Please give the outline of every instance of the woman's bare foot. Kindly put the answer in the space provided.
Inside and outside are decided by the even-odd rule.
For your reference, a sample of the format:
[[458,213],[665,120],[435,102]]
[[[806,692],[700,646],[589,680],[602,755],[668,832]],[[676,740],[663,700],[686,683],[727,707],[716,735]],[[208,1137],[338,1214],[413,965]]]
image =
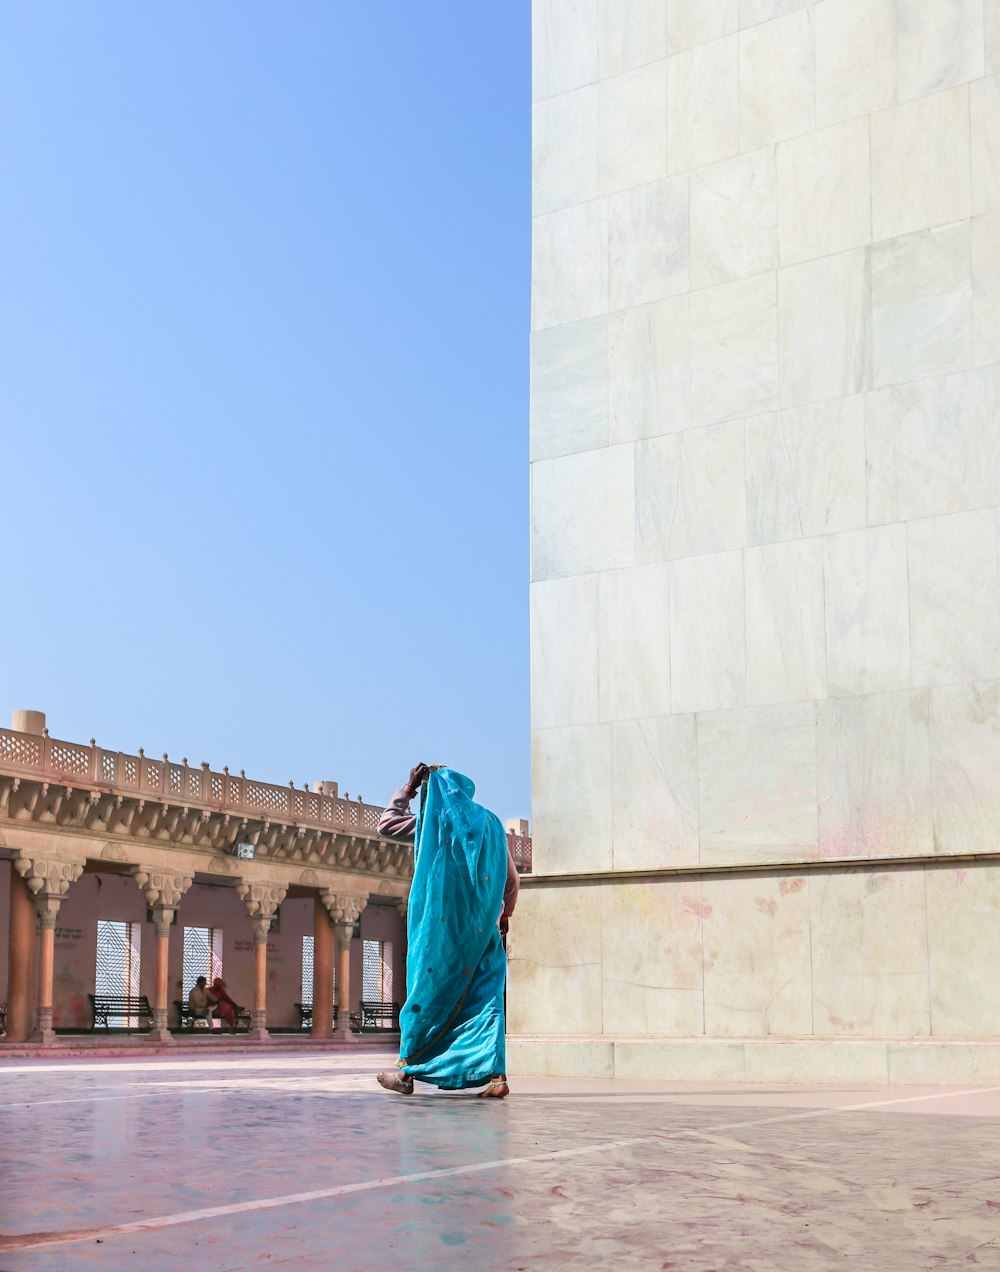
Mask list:
[[386,1072],[379,1072],[376,1076],[378,1082],[384,1089],[407,1095],[413,1094],[413,1079],[400,1073]]
[[509,1093],[509,1088],[505,1076],[501,1074],[491,1078],[488,1084],[483,1090],[478,1093],[478,1098],[489,1098],[504,1099]]

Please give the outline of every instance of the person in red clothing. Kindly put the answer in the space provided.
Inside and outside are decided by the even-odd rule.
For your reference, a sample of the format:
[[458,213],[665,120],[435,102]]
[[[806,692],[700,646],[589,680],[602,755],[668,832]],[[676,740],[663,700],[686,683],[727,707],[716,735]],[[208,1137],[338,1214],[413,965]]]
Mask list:
[[220,977],[215,977],[210,992],[216,1003],[216,1014],[224,1024],[228,1024],[230,1033],[235,1034],[236,1030],[237,1016],[245,1010],[231,998],[226,989],[224,980]]

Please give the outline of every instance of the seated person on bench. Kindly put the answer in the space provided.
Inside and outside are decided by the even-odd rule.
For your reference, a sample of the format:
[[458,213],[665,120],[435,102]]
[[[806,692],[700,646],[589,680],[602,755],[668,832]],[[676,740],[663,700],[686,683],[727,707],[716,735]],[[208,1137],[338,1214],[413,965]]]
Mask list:
[[237,1026],[237,1017],[245,1010],[231,998],[225,988],[225,981],[220,977],[215,977],[210,992],[216,1004],[216,1012],[224,1025],[228,1025],[231,1034],[235,1034]]
[[213,1027],[212,1020],[216,1005],[216,1000],[207,987],[207,980],[206,976],[200,976],[188,996],[188,1007],[193,1020],[202,1019],[206,1020],[210,1029]]

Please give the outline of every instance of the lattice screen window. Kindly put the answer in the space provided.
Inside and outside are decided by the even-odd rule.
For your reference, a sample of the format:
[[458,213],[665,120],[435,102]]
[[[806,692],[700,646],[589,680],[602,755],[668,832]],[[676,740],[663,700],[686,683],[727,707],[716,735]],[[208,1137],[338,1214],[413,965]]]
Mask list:
[[184,931],[183,958],[183,988],[185,997],[195,985],[199,976],[205,976],[210,985],[216,977],[222,977],[223,929],[217,928],[185,926]]
[[314,953],[314,938],[310,934],[302,937],[302,953],[301,1002],[303,1006],[311,1006],[313,1001]]
[[[109,920],[98,920],[95,989],[95,994],[139,996],[140,991],[140,948],[141,924]],[[113,1028],[140,1027],[139,1017],[110,1016],[108,1023]]]
[[392,942],[364,940],[363,945],[362,1000],[369,1001],[391,1002],[393,990],[392,961]]
[[[302,938],[302,953],[301,1002],[303,1006],[313,1006],[314,977],[314,936],[305,934]],[[334,967],[333,990],[334,988],[333,999],[336,1003],[335,967]]]

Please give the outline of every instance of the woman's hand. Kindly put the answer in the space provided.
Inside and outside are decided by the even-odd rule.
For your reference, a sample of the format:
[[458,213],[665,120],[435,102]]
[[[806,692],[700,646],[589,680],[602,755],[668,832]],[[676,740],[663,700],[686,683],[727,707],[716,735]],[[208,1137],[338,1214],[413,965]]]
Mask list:
[[428,765],[421,762],[411,769],[408,782],[404,789],[411,799],[414,798],[421,785],[426,779],[430,771]]

